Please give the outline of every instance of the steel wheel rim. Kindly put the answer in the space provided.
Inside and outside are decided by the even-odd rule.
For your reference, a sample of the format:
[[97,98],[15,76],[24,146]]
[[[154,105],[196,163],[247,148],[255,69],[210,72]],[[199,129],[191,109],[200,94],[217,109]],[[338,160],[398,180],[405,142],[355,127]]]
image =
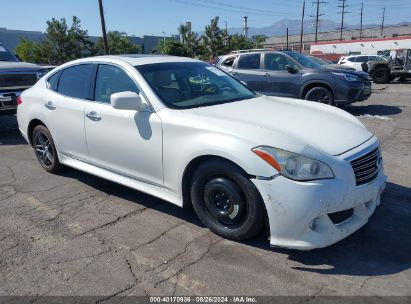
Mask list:
[[35,145],[36,155],[38,159],[44,167],[49,168],[53,166],[55,159],[54,151],[50,140],[47,135],[43,132],[39,130],[36,134],[35,139]]
[[232,181],[226,178],[219,177],[209,180],[204,186],[203,194],[204,198],[204,208],[206,213],[215,221],[223,226],[232,228],[240,226],[244,221],[247,210],[247,206],[245,202],[240,188]]
[[382,72],[378,72],[376,75],[376,79],[379,81],[380,81],[384,80],[385,76],[386,75]]
[[330,94],[326,91],[321,89],[317,89],[309,95],[308,100],[323,103],[329,104],[331,100],[331,98]]

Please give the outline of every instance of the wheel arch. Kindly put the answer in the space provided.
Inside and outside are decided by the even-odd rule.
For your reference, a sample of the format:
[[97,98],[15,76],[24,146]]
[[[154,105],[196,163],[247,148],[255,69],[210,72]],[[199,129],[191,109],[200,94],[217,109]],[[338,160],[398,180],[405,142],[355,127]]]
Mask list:
[[[254,175],[247,173],[245,169],[233,161],[225,157],[216,155],[209,154],[205,155],[198,156],[191,160],[187,165],[184,170],[181,183],[181,187],[183,203],[182,206],[184,208],[191,208],[192,204],[190,196],[190,182],[194,172],[199,166],[209,161],[216,160],[221,160],[230,163],[238,168],[246,175],[250,178],[257,178]],[[257,191],[263,205],[265,224],[267,235],[270,235],[270,230],[269,219],[267,211],[267,207],[258,188],[257,187]]]
[[304,84],[304,85],[300,91],[300,98],[303,99],[304,99],[307,92],[311,89],[315,87],[322,87],[326,88],[332,92],[334,99],[335,97],[335,93],[331,86],[328,82],[322,81],[312,81]]
[[39,119],[35,118],[33,119],[32,119],[28,125],[27,130],[27,135],[30,145],[32,145],[32,137],[35,126],[36,128],[38,125],[42,125],[46,127],[47,128],[46,124],[42,121]]

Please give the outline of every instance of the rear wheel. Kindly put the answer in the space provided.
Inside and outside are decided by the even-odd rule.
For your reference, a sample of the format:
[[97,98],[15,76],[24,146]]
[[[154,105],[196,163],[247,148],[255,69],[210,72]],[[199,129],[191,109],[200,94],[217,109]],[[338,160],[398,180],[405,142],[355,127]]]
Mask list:
[[390,70],[389,70],[385,68],[377,68],[372,74],[372,79],[375,83],[379,84],[383,84],[388,83],[391,81],[391,75]]
[[191,183],[190,193],[193,207],[200,220],[215,233],[223,237],[234,240],[244,240],[252,237],[260,231],[264,224],[264,209],[262,200],[257,189],[242,170],[233,164],[222,160],[215,160],[200,165],[194,174]]
[[320,87],[315,87],[308,90],[304,97],[304,99],[318,102],[331,105],[334,105],[334,98],[332,93],[328,88],[319,86]]
[[56,148],[53,140],[51,135],[49,131],[44,125],[39,125],[34,128],[32,136],[32,141],[35,152],[38,160],[40,164],[46,171],[51,173],[55,173],[61,170],[62,166],[59,161]]

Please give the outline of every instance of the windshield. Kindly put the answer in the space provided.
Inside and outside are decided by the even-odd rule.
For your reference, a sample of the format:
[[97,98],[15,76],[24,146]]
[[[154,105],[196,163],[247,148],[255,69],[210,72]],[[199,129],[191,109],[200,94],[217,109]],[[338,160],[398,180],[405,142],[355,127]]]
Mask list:
[[0,46],[0,61],[11,61],[15,62],[18,61],[16,57],[9,52],[1,45]]
[[256,94],[247,88],[241,83],[217,68],[205,63],[199,62],[179,62],[175,63],[163,63],[135,66],[162,101],[170,108],[183,109],[227,103],[256,97]]
[[293,52],[287,52],[287,54],[297,61],[306,68],[312,68],[317,69],[321,68],[321,65],[310,58],[302,54]]

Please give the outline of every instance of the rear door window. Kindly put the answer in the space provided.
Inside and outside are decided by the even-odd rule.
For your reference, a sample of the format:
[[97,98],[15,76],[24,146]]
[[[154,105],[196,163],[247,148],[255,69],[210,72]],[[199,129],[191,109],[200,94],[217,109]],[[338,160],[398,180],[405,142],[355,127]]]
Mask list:
[[259,53],[255,53],[253,54],[245,54],[241,55],[238,61],[238,69],[260,69],[260,62],[261,54]]
[[368,56],[359,56],[356,58],[356,62],[362,63],[366,63],[368,60]]
[[63,95],[76,98],[83,99],[90,99],[91,96],[90,91],[90,84],[94,66],[91,64],[81,64],[64,69],[61,74],[58,86],[58,92]]

